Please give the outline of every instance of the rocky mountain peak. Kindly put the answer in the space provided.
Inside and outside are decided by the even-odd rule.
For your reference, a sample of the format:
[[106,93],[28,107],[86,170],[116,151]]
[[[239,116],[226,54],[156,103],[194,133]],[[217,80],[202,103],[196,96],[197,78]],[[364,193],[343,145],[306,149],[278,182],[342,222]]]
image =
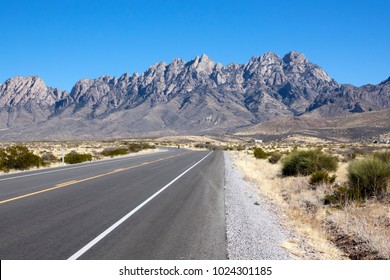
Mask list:
[[276,62],[280,62],[281,60],[281,58],[276,54],[272,52],[267,52],[269,53],[264,54],[259,57],[259,61],[264,63],[271,64],[275,63]]
[[18,93],[23,92],[23,90],[27,90],[33,94],[37,94],[45,91],[47,87],[43,80],[40,77],[36,76],[29,76],[25,77],[19,76],[17,76],[8,80],[4,83],[6,84],[8,89],[12,89],[16,91]]
[[308,63],[308,61],[304,54],[295,51],[291,51],[283,57],[283,61],[287,64],[304,64]]
[[[291,51],[283,57],[283,61],[285,64],[284,68],[284,72],[291,77],[292,80],[297,81],[301,81],[305,84],[312,84],[313,86],[319,81],[323,82],[330,83],[334,86],[338,86],[338,84],[332,80],[326,72],[320,67],[312,63],[306,58],[304,54],[295,51]],[[327,85],[321,83],[321,87]],[[316,90],[320,89],[316,86]],[[306,79],[304,82],[302,78]]]
[[390,77],[389,75],[388,79],[385,80],[380,83],[380,85],[388,84],[389,83],[390,85]]
[[125,81],[129,80],[130,76],[128,73],[126,73],[122,74],[119,78],[119,81]]
[[4,84],[0,86],[0,105],[6,106],[15,105],[19,105],[26,104],[32,101],[39,103],[43,102],[49,105],[54,104],[57,97],[53,95],[53,89],[48,88],[42,79],[37,76],[29,76],[25,77],[19,76],[15,77],[7,80]]
[[189,64],[191,68],[200,73],[202,73],[210,75],[212,72],[215,65],[214,61],[206,55],[204,53],[201,57],[197,56],[192,60],[191,60]]
[[200,62],[201,61],[206,63],[212,61],[212,59],[208,56],[206,54],[202,54],[200,58]]
[[0,122],[2,126],[11,127],[28,127],[32,124],[48,120],[49,116],[54,113],[57,104],[60,100],[64,100],[58,107],[59,109],[62,105],[67,106],[69,103],[67,99],[70,95],[66,92],[55,88],[47,87],[43,80],[37,76],[32,76],[24,77],[18,76],[7,80],[4,84],[0,86]]
[[185,63],[182,59],[178,58],[174,58],[169,65],[170,67],[177,66],[183,66]]

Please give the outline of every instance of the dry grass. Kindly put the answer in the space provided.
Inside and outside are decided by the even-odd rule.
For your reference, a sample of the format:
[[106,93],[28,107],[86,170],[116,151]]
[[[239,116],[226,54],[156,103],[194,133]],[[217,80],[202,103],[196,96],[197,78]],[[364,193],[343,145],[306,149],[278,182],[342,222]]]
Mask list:
[[[390,208],[389,201],[369,201],[364,204],[349,203],[345,207],[339,208],[328,206],[323,204],[324,195],[332,192],[332,187],[325,184],[320,185],[314,188],[308,183],[309,177],[281,177],[281,163],[271,164],[266,160],[258,160],[251,155],[245,156],[245,152],[231,152],[232,157],[238,169],[242,171],[248,180],[256,181],[258,192],[272,202],[281,214],[285,226],[297,232],[297,237],[282,245],[298,258],[303,259],[344,259],[352,256],[335,242],[336,235],[352,237],[354,241],[360,241],[373,252],[374,258],[390,259]],[[344,183],[346,179],[347,162],[340,162],[339,168],[336,173],[337,177],[336,181]],[[323,148],[330,150],[335,148],[332,146]],[[331,223],[333,230],[328,227]],[[278,147],[272,147],[275,151]],[[350,146],[344,148],[350,149]]]
[[390,208],[389,203],[385,204],[381,202],[373,200],[367,202],[362,207],[354,203],[348,204],[341,210],[337,211],[333,211],[331,215],[327,219],[336,224],[341,231],[350,236],[355,236],[364,241],[373,252],[377,252],[379,258],[390,259]]
[[326,233],[321,230],[321,226],[313,217],[317,211],[316,206],[318,203],[318,197],[320,194],[310,191],[306,177],[294,177],[282,178],[280,175],[280,164],[271,164],[266,160],[256,160],[252,155],[248,155],[247,160],[244,152],[231,152],[236,166],[246,175],[249,180],[255,180],[259,193],[264,196],[277,207],[281,213],[285,225],[297,233],[297,237],[282,245],[298,258],[309,259],[343,259],[342,252],[335,247],[326,237]]

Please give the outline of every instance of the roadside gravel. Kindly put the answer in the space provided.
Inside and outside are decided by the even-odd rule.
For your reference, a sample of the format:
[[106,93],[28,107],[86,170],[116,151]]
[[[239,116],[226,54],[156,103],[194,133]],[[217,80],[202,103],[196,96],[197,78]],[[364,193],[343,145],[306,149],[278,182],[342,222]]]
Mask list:
[[289,239],[289,233],[280,225],[277,215],[269,210],[269,206],[266,201],[259,196],[249,182],[245,181],[241,172],[236,169],[228,153],[224,152],[225,162],[225,200],[226,222],[228,258],[238,260],[267,260],[291,259],[289,253],[284,249],[280,247],[281,243]]

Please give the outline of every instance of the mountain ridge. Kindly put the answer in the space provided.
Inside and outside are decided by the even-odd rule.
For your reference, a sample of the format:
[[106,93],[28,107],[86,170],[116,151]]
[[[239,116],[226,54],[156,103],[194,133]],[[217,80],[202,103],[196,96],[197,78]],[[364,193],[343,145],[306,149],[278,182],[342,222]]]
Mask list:
[[282,57],[271,52],[258,56],[253,56],[247,63],[241,64],[231,63],[225,66],[215,62],[211,58],[204,54],[186,62],[178,58],[173,59],[170,63],[160,62],[149,67],[144,73],[124,74],[119,77],[102,76],[94,79],[80,79],[69,92],[47,86],[42,79],[36,76],[10,78],[0,85],[0,138],[5,139],[19,138],[27,131],[32,138],[62,137],[63,132],[55,131],[55,127],[65,127],[77,136],[95,135],[101,137],[126,137],[148,135],[182,134],[191,132],[200,133],[229,133],[240,127],[250,126],[279,117],[290,117],[303,115],[315,112],[324,117],[335,117],[390,108],[390,77],[377,85],[366,85],[359,87],[338,83],[327,74],[322,68],[311,62],[301,53],[292,51]]

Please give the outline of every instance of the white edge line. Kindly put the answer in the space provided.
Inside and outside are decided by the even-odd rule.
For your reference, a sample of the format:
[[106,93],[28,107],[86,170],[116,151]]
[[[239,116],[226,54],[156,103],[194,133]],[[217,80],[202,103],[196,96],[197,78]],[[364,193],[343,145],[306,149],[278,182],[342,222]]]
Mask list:
[[143,155],[139,155],[130,157],[113,159],[102,160],[102,162],[99,162],[85,163],[78,166],[64,168],[62,167],[53,167],[59,169],[54,170],[39,172],[31,174],[27,174],[18,176],[17,175],[12,177],[6,178],[1,179],[1,177],[0,177],[0,181],[4,181],[21,178],[26,177],[35,176],[43,174],[70,170],[94,166],[112,162],[119,162],[131,159],[134,159],[142,157],[151,155],[155,155],[164,152],[159,152],[155,153],[147,154]]
[[158,195],[166,189],[180,178],[210,155],[213,151],[209,153],[204,157],[196,163],[182,173],[170,182],[139,205],[107,229],[99,235],[78,251],[70,257],[69,256],[68,260],[76,260],[96,244],[121,224],[129,218],[149,202]]

